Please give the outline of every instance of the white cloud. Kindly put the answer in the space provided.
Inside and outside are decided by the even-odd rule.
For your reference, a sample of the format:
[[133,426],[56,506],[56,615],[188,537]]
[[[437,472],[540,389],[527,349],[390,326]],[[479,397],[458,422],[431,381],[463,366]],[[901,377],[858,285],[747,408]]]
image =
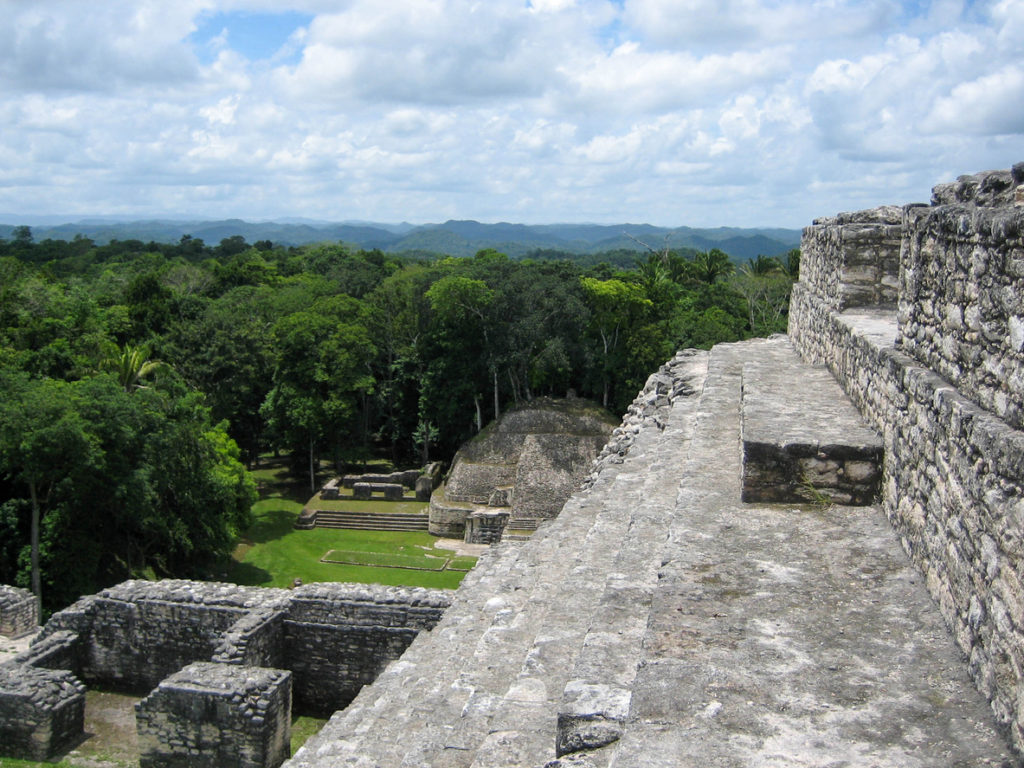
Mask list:
[[[673,224],[806,224],[812,217],[870,204],[927,198],[929,186],[950,176],[1018,162],[1024,133],[1024,0],[993,0],[984,4],[937,0],[916,5],[887,0],[624,0],[393,0],[176,0],[106,0],[99,4],[70,0],[7,0],[0,43],[0,211],[268,217],[287,216],[427,221],[459,216],[485,219],[643,221]],[[312,16],[276,58],[253,62],[233,48],[229,26],[213,55],[190,38],[203,14],[233,13],[299,11]]]

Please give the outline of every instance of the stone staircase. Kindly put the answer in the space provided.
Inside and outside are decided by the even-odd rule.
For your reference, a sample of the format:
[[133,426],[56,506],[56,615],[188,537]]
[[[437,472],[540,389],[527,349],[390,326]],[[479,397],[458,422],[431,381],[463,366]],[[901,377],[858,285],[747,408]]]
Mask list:
[[315,527],[326,528],[361,530],[400,531],[426,531],[428,527],[428,517],[424,515],[401,513],[369,513],[345,511],[332,511],[316,510]]
[[[996,731],[989,710],[972,686],[919,576],[909,565],[884,518],[875,507],[826,507],[741,502],[743,376],[758,377],[750,361],[769,360],[796,383],[809,373],[782,338],[716,346],[712,352],[677,356],[668,367],[680,393],[629,430],[632,444],[623,458],[612,454],[589,488],[571,497],[559,517],[540,526],[528,542],[494,545],[467,576],[442,621],[417,641],[286,763],[291,767],[484,768],[559,766],[909,766],[1012,765],[1013,758]],[[780,389],[790,409],[801,400],[801,387]],[[836,420],[837,446],[852,427]]]

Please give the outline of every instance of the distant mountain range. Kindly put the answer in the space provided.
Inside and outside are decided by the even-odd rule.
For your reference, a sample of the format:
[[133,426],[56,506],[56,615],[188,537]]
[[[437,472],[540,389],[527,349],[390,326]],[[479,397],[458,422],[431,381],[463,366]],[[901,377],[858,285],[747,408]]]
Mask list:
[[[493,248],[517,259],[537,251],[555,251],[586,255],[618,249],[641,251],[643,247],[637,240],[654,249],[667,247],[703,250],[718,248],[740,261],[762,255],[777,255],[799,246],[800,230],[776,228],[671,228],[640,224],[603,225],[583,224],[530,225],[507,223],[486,224],[470,220],[450,220],[442,224],[415,225],[362,222],[335,223],[296,219],[273,222],[248,222],[238,219],[215,221],[158,220],[121,221],[99,217],[68,223],[52,223],[52,218],[32,227],[34,240],[55,239],[69,240],[80,234],[103,245],[113,239],[175,243],[187,234],[214,246],[226,237],[243,236],[249,244],[266,239],[280,245],[298,245],[326,241],[339,241],[363,248],[394,252],[435,253],[469,257],[483,248]],[[0,215],[0,237],[10,239],[17,217]]]

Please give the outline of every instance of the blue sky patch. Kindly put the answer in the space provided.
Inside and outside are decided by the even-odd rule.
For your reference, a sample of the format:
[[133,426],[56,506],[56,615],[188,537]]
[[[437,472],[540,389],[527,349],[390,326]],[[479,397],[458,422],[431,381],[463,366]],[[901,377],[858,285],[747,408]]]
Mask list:
[[[310,23],[314,16],[297,12],[267,13],[233,12],[204,13],[196,19],[198,29],[189,37],[196,49],[197,54],[205,64],[215,59],[220,47],[216,42],[223,34],[227,47],[253,61],[270,59],[281,50],[295,30]],[[295,50],[285,57],[282,62],[290,62],[297,58],[299,51]]]

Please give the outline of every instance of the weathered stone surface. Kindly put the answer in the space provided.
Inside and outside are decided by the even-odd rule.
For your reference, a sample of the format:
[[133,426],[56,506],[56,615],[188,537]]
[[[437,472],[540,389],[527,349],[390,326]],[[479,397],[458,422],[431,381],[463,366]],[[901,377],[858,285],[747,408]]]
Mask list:
[[0,634],[12,639],[19,638],[36,631],[39,623],[38,600],[29,590],[6,585],[0,585]]
[[429,531],[435,535],[465,537],[467,517],[479,508],[506,506],[511,525],[518,519],[536,521],[555,517],[567,498],[586,476],[594,458],[605,443],[613,427],[610,417],[593,404],[573,398],[565,400],[537,399],[505,414],[460,448],[446,483],[434,490],[431,500]]
[[947,379],[972,401],[995,414],[1017,429],[1024,427],[1024,207],[982,207],[968,204],[907,208],[901,280],[898,346],[917,361]]
[[0,665],[0,755],[38,761],[48,760],[82,737],[84,725],[85,687],[69,671],[40,669],[18,663],[8,662]]
[[[971,675],[1019,750],[1024,748],[1024,644],[1021,620],[1024,602],[1020,500],[1024,495],[1024,435],[1020,430],[1023,359],[1015,349],[1015,318],[1024,289],[1020,209],[1008,205],[1007,173],[962,178],[955,186],[936,188],[934,207],[909,206],[906,210],[899,312],[866,308],[840,313],[809,284],[796,285],[791,303],[790,335],[806,360],[827,365],[859,408],[884,435],[885,452],[882,506],[919,569],[969,663]],[[814,245],[804,249],[802,259],[813,263],[821,254]]]
[[741,420],[743,500],[749,502],[827,502],[858,505],[872,504],[878,495],[882,473],[882,438],[864,420],[847,398],[833,376],[825,368],[811,368],[802,364],[787,337],[777,337],[759,346],[757,353],[744,363]]
[[140,768],[277,768],[290,754],[291,694],[291,672],[282,670],[211,663],[193,663],[162,681],[156,689],[135,706]]

